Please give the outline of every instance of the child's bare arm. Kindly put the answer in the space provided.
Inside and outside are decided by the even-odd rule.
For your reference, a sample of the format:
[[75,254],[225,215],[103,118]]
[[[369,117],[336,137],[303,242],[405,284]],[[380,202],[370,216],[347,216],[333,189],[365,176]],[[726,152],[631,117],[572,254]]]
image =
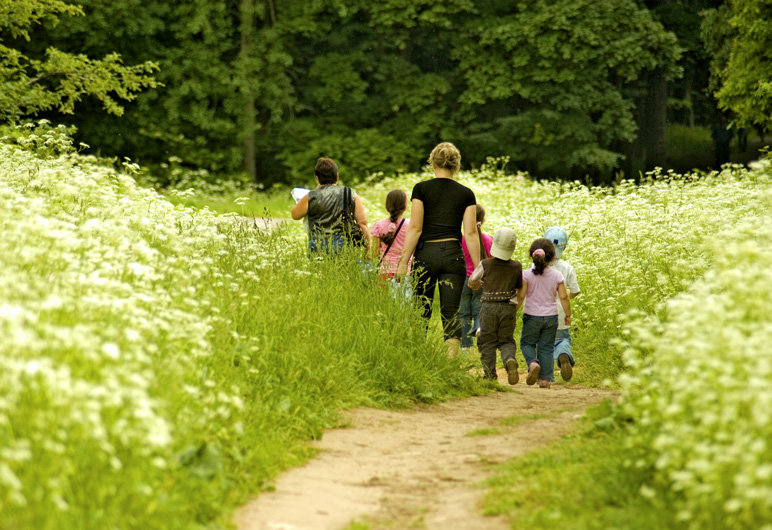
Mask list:
[[522,281],[522,286],[518,289],[517,294],[517,311],[521,308],[526,297],[526,295],[528,288],[528,284],[524,278]]
[[570,300],[564,284],[560,284],[558,287],[558,295],[562,306],[565,313],[565,325],[570,327],[571,323],[571,315]]

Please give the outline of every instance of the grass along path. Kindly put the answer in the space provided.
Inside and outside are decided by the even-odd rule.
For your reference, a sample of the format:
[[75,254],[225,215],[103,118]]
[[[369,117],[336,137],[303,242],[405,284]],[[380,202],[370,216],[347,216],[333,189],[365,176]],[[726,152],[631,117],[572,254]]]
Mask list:
[[542,447],[569,433],[586,408],[617,395],[615,391],[557,383],[549,390],[525,385],[523,371],[519,385],[509,387],[504,369],[499,369],[499,383],[511,390],[402,411],[360,408],[350,412],[342,428],[326,431],[322,439],[313,444],[321,453],[304,466],[285,472],[275,483],[275,490],[263,493],[238,511],[234,519],[240,530],[372,528],[481,529],[497,530],[511,527],[507,519],[482,515],[480,482],[490,477],[493,465]]

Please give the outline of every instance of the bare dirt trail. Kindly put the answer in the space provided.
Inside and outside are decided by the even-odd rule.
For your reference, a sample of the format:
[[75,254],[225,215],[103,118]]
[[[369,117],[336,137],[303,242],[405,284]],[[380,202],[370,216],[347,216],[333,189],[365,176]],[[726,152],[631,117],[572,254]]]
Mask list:
[[[314,444],[321,452],[313,460],[280,476],[275,483],[275,491],[263,493],[236,512],[235,521],[240,530],[299,530],[340,529],[354,521],[366,522],[371,528],[403,528],[496,530],[510,528],[504,519],[481,515],[480,501],[484,491],[477,485],[492,474],[490,466],[556,441],[573,429],[587,407],[617,395],[614,391],[588,388],[557,383],[550,390],[524,384],[524,372],[517,386],[507,386],[505,371],[499,370],[499,382],[513,390],[404,411],[389,411],[364,408],[350,411],[347,416],[349,426],[326,431],[322,439]],[[501,420],[523,415],[528,420],[510,427]],[[484,429],[484,434],[468,435]]]

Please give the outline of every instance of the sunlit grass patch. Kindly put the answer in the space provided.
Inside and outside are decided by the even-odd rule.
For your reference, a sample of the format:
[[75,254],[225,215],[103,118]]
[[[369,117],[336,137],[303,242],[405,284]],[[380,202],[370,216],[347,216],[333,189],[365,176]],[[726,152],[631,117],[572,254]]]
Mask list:
[[645,530],[653,528],[678,528],[671,514],[660,505],[653,504],[638,493],[638,482],[629,476],[629,471],[624,464],[627,456],[623,448],[624,436],[618,432],[570,436],[555,444],[544,447],[534,447],[528,454],[499,466],[497,476],[484,484],[488,488],[484,504],[484,513],[488,515],[504,515],[510,520],[513,528],[551,528],[590,529],[619,528]]
[[524,415],[520,415],[510,416],[499,421],[501,424],[510,427],[514,427],[524,423],[536,420],[541,419],[552,417],[560,413],[559,411],[554,413],[548,413],[550,414],[543,413]]

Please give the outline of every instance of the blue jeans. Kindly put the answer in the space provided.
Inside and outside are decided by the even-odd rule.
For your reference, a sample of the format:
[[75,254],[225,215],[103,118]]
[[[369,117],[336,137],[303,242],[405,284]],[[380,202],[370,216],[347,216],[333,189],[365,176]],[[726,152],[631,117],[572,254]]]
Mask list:
[[459,308],[459,318],[461,319],[462,327],[461,347],[470,347],[474,345],[474,338],[472,334],[476,329],[480,328],[480,314],[482,289],[473,290],[468,287],[468,283],[469,277],[467,276],[464,281],[464,285]]
[[553,354],[557,329],[557,315],[547,316],[533,316],[524,313],[520,346],[528,367],[534,361],[539,363],[541,368],[539,379],[554,381],[554,365]]
[[575,362],[571,349],[570,327],[565,329],[558,329],[556,333],[555,345],[553,355],[555,363],[557,364],[559,355],[563,354],[567,354],[569,358],[571,366],[574,366]]
[[309,237],[308,248],[309,246],[309,255],[320,253],[336,255],[340,253],[343,248],[349,243],[343,234],[334,234],[328,238],[326,237]]

